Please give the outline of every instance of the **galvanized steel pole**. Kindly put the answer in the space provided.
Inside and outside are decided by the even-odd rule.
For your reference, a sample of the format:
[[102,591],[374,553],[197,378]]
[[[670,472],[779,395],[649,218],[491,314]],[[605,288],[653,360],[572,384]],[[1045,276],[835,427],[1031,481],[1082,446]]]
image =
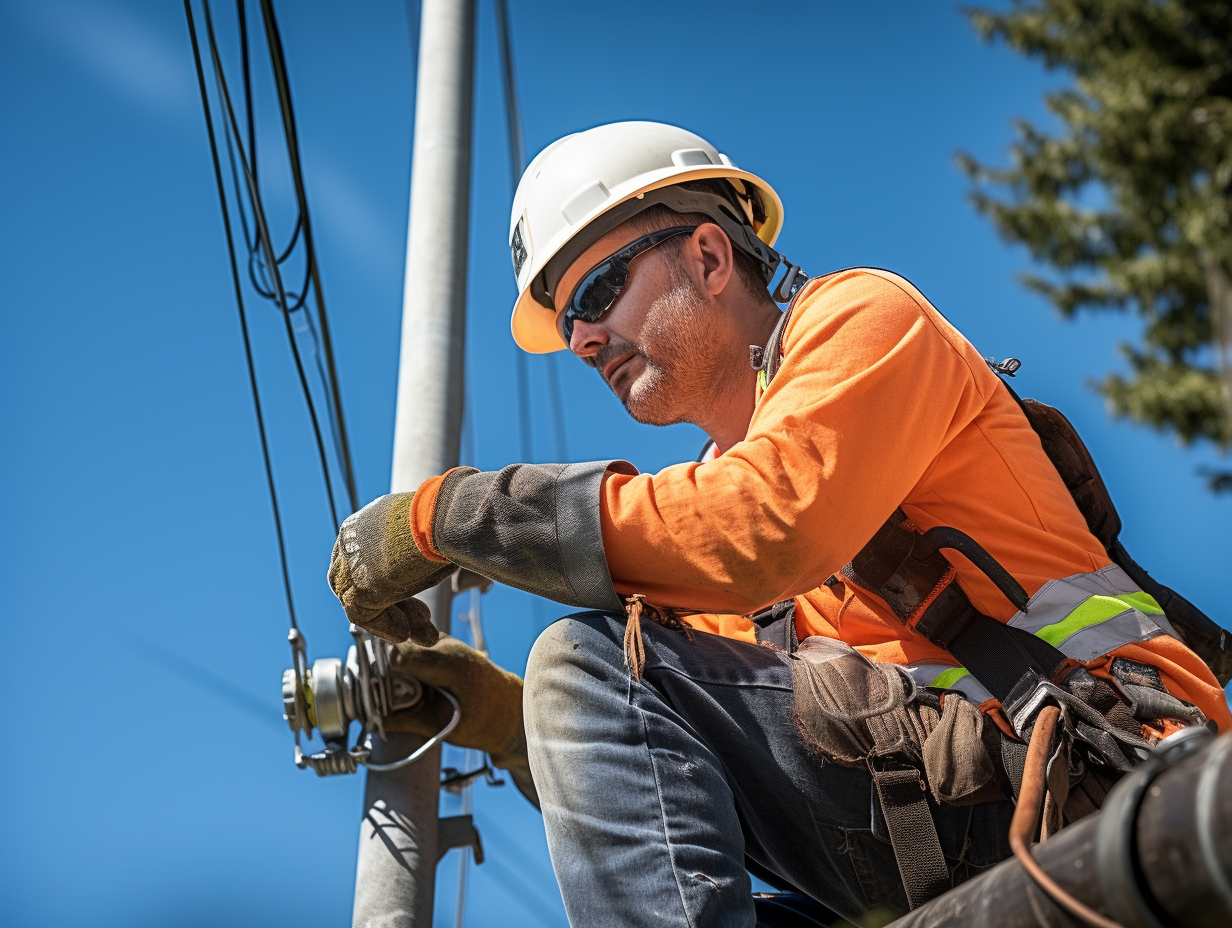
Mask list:
[[[464,347],[475,18],[475,0],[424,0],[422,6],[399,374],[397,393],[391,492],[412,491],[425,479],[458,464],[463,404]],[[389,773],[368,773],[360,837],[353,918],[355,928],[396,925],[412,928],[429,928],[432,918],[436,864],[440,757],[438,749],[411,766]],[[426,594],[436,627],[448,632],[452,594],[447,583]],[[396,736],[375,750],[373,760],[393,760],[422,742],[410,736]]]

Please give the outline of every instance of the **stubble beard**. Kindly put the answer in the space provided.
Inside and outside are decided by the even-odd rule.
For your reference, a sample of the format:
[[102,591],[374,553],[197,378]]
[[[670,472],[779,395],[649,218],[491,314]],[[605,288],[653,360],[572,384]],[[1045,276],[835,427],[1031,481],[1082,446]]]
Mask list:
[[723,371],[729,359],[722,343],[714,337],[718,320],[714,305],[702,295],[683,271],[673,269],[671,286],[651,306],[639,345],[634,346],[645,363],[645,369],[633,384],[622,402],[630,416],[640,423],[661,426],[685,422],[698,422],[699,412],[712,402],[715,389],[724,384]]

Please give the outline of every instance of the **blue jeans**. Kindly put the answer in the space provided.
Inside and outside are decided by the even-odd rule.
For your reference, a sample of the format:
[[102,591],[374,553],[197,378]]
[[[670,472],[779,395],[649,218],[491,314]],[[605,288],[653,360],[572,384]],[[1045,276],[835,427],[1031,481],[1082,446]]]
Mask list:
[[[778,886],[803,892],[849,920],[876,909],[897,913],[908,909],[905,894],[868,772],[831,763],[808,751],[793,720],[792,674],[786,653],[704,633],[688,636],[643,621],[647,665],[641,682],[633,682],[623,657],[624,617],[591,611],[560,619],[539,636],[528,661],[524,701],[530,763],[542,806],[550,853],[571,925],[591,928],[634,925],[751,928],[759,924],[746,865]],[[1006,801],[959,808],[929,802],[955,884],[1007,857],[1011,804]]]

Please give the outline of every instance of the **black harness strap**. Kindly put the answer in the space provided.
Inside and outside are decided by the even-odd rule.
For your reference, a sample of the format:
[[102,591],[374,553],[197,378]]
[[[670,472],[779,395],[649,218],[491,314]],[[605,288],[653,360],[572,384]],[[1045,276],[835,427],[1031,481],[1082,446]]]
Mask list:
[[873,766],[872,776],[910,908],[914,909],[951,888],[951,878],[927,800],[927,787],[919,770],[909,766],[881,768]]
[[799,644],[795,625],[795,600],[791,599],[778,602],[749,616],[753,624],[756,639],[759,644],[766,644],[788,653],[796,653]]
[[901,509],[895,511],[869,542],[840,572],[846,580],[884,599],[899,620],[951,654],[995,697],[1004,702],[1023,677],[1051,679],[1066,659],[1062,653],[1044,640],[978,612],[954,580],[952,566],[938,548],[956,548],[982,570],[1019,610],[1027,607],[1027,593],[986,550],[964,533],[945,527],[921,534]]

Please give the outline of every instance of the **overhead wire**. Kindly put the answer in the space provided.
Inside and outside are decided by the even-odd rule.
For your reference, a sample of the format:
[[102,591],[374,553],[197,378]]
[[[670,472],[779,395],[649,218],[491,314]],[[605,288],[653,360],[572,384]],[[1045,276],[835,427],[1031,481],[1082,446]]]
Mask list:
[[[502,68],[502,83],[505,105],[512,189],[511,194],[515,191],[521,175],[525,156],[521,122],[517,108],[516,91],[512,81],[513,74],[507,5],[503,0],[495,0],[495,11],[497,20]],[[533,461],[533,431],[531,414],[528,360],[525,353],[515,344],[513,348],[515,367],[518,416],[522,461],[529,463]]]
[[233,134],[250,199],[257,236],[274,287],[275,299],[280,308],[297,375],[307,408],[325,484],[333,527],[335,531],[340,523],[331,474],[318,414],[294,331],[288,298],[277,263],[267,218],[239,134],[239,130],[218,49],[208,0],[204,0],[203,5],[211,58],[223,111]]
[[[223,115],[222,121],[236,205],[248,252],[250,282],[258,294],[273,301],[279,309],[312,429],[331,514],[331,531],[339,525],[339,507],[334,488],[335,478],[326,452],[320,416],[298,343],[296,329],[310,333],[316,370],[324,396],[324,409],[334,454],[351,511],[358,509],[358,495],[338,382],[338,376],[311,227],[284,54],[272,6],[262,1],[262,11],[292,180],[296,192],[297,217],[287,245],[277,250],[274,245],[256,171],[256,136],[252,88],[252,71],[244,0],[237,0],[236,9],[240,35],[243,89],[246,110],[247,145],[240,128],[219,50],[209,2],[205,0],[203,9],[218,103]],[[298,293],[286,289],[281,269],[301,241],[303,245],[304,277]],[[191,3],[186,2],[186,15],[192,19]],[[208,93],[203,99],[203,107],[209,111]],[[217,137],[212,137],[212,148],[217,151]],[[252,229],[247,221],[251,210]],[[234,252],[234,239],[228,245]]]
[[225,187],[204,72],[190,0],[184,0],[184,4],[205,118],[217,188],[222,211],[228,254],[237,306],[251,392],[258,429],[268,489],[274,521],[283,583],[291,628],[298,628],[288,566],[287,551],[259,389],[232,228]]
[[336,438],[337,452],[340,456],[344,481],[352,511],[359,508],[355,478],[338,383],[338,375],[315,248],[299,149],[299,144],[283,47],[271,0],[260,0],[279,100],[290,165],[299,209],[299,224],[305,244],[307,269],[314,296],[317,319],[320,325],[320,346],[328,373],[327,390]]
[[[290,320],[292,313],[303,309],[305,322],[319,347],[318,368],[327,398],[326,409],[351,508],[358,509],[353,468],[340,397],[336,367],[312,237],[281,39],[269,0],[260,0],[299,211],[288,244],[276,254],[260,192],[250,56],[244,2],[237,0],[246,134],[241,134],[221,61],[208,0],[202,2],[217,98],[223,113],[224,142],[247,256],[248,277],[256,293],[275,302],[281,311],[313,429],[333,521],[337,525],[337,509],[320,424]],[[284,590],[292,629],[298,629],[288,563],[287,548],[255,360],[230,205],[191,0],[183,0],[223,221],[231,274],[267,484],[274,519]],[[515,871],[490,860],[492,880],[544,924],[554,924],[557,918],[543,896]],[[286,290],[279,267],[291,256],[302,235],[306,254],[305,280],[298,292]],[[320,324],[319,337],[306,306],[309,285],[312,289]],[[412,13],[412,0],[407,0],[408,14]],[[324,370],[320,369],[320,355],[324,355]],[[242,192],[248,193],[247,210]]]
[[[515,193],[526,164],[526,156],[523,127],[517,93],[510,22],[506,0],[494,0],[499,34],[512,189]],[[568,458],[564,412],[555,355],[550,353],[543,356],[543,360],[558,461],[564,463]],[[531,436],[532,432],[528,360],[525,352],[515,346],[515,352],[518,386],[519,417],[521,425],[523,458],[529,463],[532,459]]]

